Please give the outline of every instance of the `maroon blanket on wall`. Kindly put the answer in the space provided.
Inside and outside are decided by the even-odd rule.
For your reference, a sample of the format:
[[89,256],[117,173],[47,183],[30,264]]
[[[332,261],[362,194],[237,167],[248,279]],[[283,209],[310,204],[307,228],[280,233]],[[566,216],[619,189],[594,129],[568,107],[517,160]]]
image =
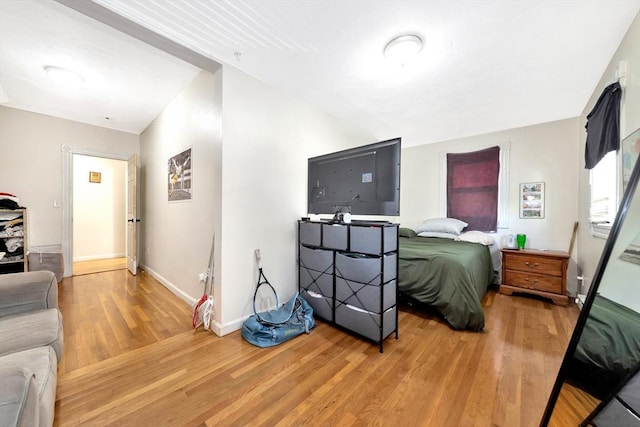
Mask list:
[[501,149],[497,146],[482,150],[468,153],[447,153],[447,216],[459,219],[468,223],[467,230],[493,231],[497,230],[498,194],[498,182],[500,167],[499,157]]

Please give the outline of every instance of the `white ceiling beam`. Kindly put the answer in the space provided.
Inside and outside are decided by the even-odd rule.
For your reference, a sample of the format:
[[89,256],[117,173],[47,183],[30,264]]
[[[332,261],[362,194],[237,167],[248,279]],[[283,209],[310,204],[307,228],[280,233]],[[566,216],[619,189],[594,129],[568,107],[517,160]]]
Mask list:
[[57,2],[132,37],[150,45],[199,68],[214,73],[221,68],[221,64],[214,60],[177,43],[142,26],[92,1],[80,0],[54,0]]

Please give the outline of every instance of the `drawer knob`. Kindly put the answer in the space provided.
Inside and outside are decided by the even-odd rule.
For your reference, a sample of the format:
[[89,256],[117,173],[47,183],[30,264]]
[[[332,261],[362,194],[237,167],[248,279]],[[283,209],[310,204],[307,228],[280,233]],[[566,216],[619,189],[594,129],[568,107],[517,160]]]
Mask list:
[[525,265],[528,266],[530,268],[536,268],[539,264],[537,262],[531,263],[527,261],[526,260]]
[[526,278],[525,277],[525,281],[529,283],[537,284],[538,282],[538,280],[536,279],[530,280],[532,279]]

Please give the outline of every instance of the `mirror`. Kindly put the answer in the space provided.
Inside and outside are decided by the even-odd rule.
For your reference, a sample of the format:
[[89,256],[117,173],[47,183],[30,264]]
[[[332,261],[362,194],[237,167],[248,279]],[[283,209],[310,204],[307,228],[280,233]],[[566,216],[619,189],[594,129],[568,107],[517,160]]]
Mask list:
[[626,183],[626,189],[617,215],[604,248],[582,310],[579,316],[541,422],[541,426],[579,426],[599,404],[618,388],[622,380],[640,363],[640,187],[638,183],[640,176],[640,161],[636,161],[631,175]]

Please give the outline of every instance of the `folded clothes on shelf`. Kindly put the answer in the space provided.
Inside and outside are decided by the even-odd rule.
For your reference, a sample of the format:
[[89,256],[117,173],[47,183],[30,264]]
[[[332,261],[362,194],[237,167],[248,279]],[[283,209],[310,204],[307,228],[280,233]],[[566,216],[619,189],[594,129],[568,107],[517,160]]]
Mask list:
[[4,192],[0,192],[0,209],[20,209],[21,207],[19,203],[19,200],[17,196],[13,194]]

